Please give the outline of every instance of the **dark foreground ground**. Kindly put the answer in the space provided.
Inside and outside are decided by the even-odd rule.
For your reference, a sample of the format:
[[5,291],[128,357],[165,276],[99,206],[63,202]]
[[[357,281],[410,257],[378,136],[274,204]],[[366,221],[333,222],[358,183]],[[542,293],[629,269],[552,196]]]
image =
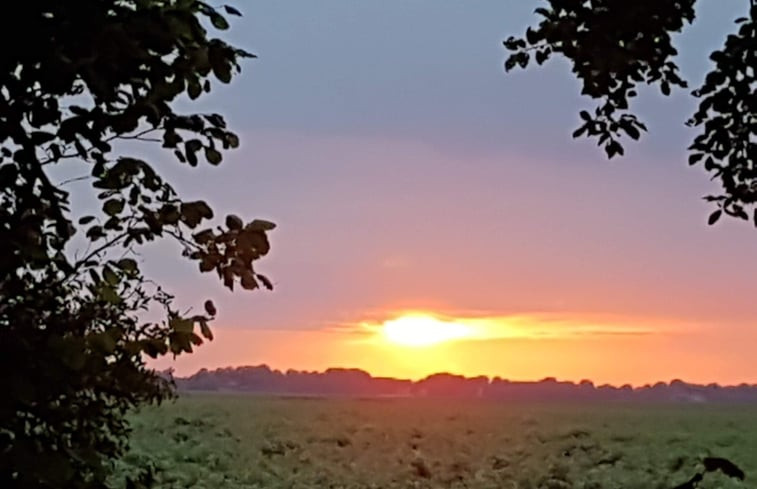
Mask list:
[[747,472],[744,483],[713,474],[706,477],[700,488],[752,487],[752,478],[757,479],[757,406],[646,404],[551,404],[405,399],[370,400],[269,398],[240,395],[191,395],[135,415],[131,451],[119,466],[119,475],[134,473],[135,468],[153,464],[158,488],[393,488],[540,489],[669,489],[689,479],[701,466],[697,465],[704,456],[712,455],[729,458]]

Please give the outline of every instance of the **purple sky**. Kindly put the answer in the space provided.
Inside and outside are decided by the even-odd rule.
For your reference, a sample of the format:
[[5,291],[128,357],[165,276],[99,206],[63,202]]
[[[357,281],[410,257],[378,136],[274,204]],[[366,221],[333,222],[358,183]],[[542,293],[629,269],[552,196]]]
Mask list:
[[[594,106],[582,97],[566,63],[554,60],[541,68],[504,75],[502,40],[533,23],[536,2],[423,0],[378,2],[339,0],[268,1],[243,4],[245,17],[234,22],[228,37],[260,58],[244,63],[244,74],[200,103],[200,110],[222,111],[242,138],[243,148],[228,156],[220,168],[165,167],[185,197],[207,198],[220,216],[228,212],[274,220],[280,226],[272,235],[274,252],[257,266],[277,285],[274,293],[227,293],[212,276],[198,276],[192,264],[175,259],[175,248],[165,245],[145,256],[156,277],[167,283],[188,306],[212,296],[222,313],[216,324],[220,345],[231,345],[241,329],[254,343],[253,331],[317,331],[411,309],[468,317],[547,313],[575,317],[605,315],[643,323],[684,325],[681,340],[664,343],[687,359],[679,374],[685,377],[703,353],[722,368],[713,380],[757,379],[757,370],[749,361],[757,337],[755,231],[748,223],[723,221],[713,228],[705,224],[710,208],[700,198],[713,188],[702,168],[687,166],[685,148],[694,134],[682,124],[694,109],[694,100],[684,91],[665,98],[644,89],[636,108],[651,130],[640,143],[626,145],[626,158],[608,162],[593,143],[569,138],[579,123],[578,110]],[[676,40],[682,54],[679,65],[694,88],[710,66],[705,54],[720,46],[734,19],[746,11],[748,1],[701,1],[698,21]],[[286,334],[226,358],[219,345],[178,363],[179,369],[277,360],[281,368],[295,365],[316,368],[350,361],[325,353],[302,362],[288,354]],[[532,372],[494,365],[479,373],[518,376]],[[640,347],[627,361],[643,361],[645,348]],[[600,375],[587,366],[585,376]]]

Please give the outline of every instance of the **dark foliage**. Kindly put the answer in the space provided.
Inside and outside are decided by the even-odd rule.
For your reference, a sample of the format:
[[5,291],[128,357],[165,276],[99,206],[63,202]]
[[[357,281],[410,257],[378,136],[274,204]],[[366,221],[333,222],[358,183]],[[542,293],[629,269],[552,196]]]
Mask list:
[[731,461],[727,459],[719,457],[707,457],[702,460],[706,472],[712,472],[719,471],[729,477],[741,480],[745,480],[745,475],[743,471]]
[[[505,63],[505,69],[526,68],[532,59],[540,65],[554,55],[561,55],[571,63],[573,72],[582,85],[582,93],[600,102],[593,112],[581,111],[582,124],[572,135],[595,137],[610,158],[625,153],[620,139],[625,136],[637,141],[646,127],[630,109],[630,100],[637,96],[638,85],[656,85],[664,95],[670,95],[673,88],[687,88],[687,82],[680,77],[675,59],[678,52],[673,45],[671,35],[680,31],[695,19],[694,0],[588,0],[545,0],[546,6],[535,10],[544,19],[534,28],[528,28],[523,38],[511,37],[503,43],[511,53]],[[757,226],[757,166],[757,72],[757,5],[751,0],[749,16],[737,19],[738,32],[728,35],[724,47],[709,55],[715,66],[706,77],[703,85],[691,93],[700,100],[699,108],[686,124],[702,129],[690,147],[690,165],[701,163],[722,185],[722,194],[706,197],[718,207],[710,216],[709,223],[714,224],[723,214],[749,220],[747,209],[753,210],[754,221]]]
[[[208,325],[217,311],[210,301],[202,314],[182,315],[173,304],[173,297],[145,277],[139,267],[137,251],[141,246],[162,239],[176,240],[202,272],[215,271],[228,289],[239,283],[244,289],[271,288],[270,280],[254,271],[253,262],[269,252],[267,233],[274,225],[258,219],[247,223],[235,216],[227,216],[224,227],[202,228],[214,215],[206,202],[182,200],[151,163],[133,155],[141,144],[160,144],[171,158],[195,167],[202,158],[213,166],[221,163],[223,151],[240,145],[220,114],[180,114],[173,109],[178,96],[187,95],[191,100],[210,90],[214,79],[227,84],[239,68],[238,61],[252,55],[209,35],[207,28],[228,29],[226,15],[239,15],[233,7],[216,8],[198,0],[30,0],[12,3],[1,18],[0,39],[5,48],[0,56],[0,370],[0,488],[103,487],[112,459],[124,451],[128,426],[123,415],[136,406],[171,397],[172,383],[146,366],[145,358],[189,352],[212,335]],[[74,179],[80,192],[90,188],[99,200],[101,211],[76,219],[72,214],[65,182],[54,182],[52,168],[85,169],[85,174]],[[162,310],[165,320],[154,323],[141,320],[145,311]],[[86,251],[74,255],[74,234]]]
[[696,473],[691,479],[675,487],[674,489],[696,489],[701,481],[702,482],[706,473],[719,471],[729,477],[743,481],[745,479],[745,475],[743,471],[731,461],[727,459],[719,457],[706,457],[701,461],[704,468],[704,474],[700,472]]
[[674,489],[695,489],[699,483],[703,480],[703,475],[700,473],[696,473],[692,478],[685,482],[679,485],[674,487]]

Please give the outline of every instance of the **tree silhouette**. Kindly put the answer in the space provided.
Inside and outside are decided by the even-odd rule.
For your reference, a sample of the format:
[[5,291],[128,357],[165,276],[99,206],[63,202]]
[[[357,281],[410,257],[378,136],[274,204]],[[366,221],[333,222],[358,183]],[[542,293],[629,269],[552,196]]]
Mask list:
[[[144,143],[160,145],[178,162],[196,167],[202,158],[213,166],[222,162],[223,151],[240,145],[220,114],[181,114],[174,109],[178,96],[194,99],[211,90],[213,79],[227,84],[239,68],[239,61],[252,55],[209,35],[208,29],[227,30],[227,17],[241,14],[231,6],[213,7],[199,0],[30,0],[10,5],[1,19],[0,38],[5,49],[0,57],[0,369],[0,482],[1,488],[103,487],[112,459],[123,452],[129,427],[123,415],[137,405],[164,400],[172,394],[171,383],[146,366],[144,358],[189,352],[213,335],[208,325],[217,312],[208,300],[204,313],[186,316],[175,308],[172,296],[141,273],[135,251],[152,242],[168,239],[178,241],[188,259],[196,261],[201,272],[215,271],[227,288],[271,288],[270,280],[254,271],[253,262],[268,253],[271,222],[228,216],[223,227],[205,227],[214,214],[207,202],[182,200],[151,163],[134,155]],[[100,212],[74,218],[66,186],[74,180],[86,181],[99,202]],[[52,168],[84,169],[85,174],[65,182],[54,182]],[[166,319],[156,323],[141,321],[142,312],[158,308]],[[87,251],[72,257],[72,239],[78,233]]]
[[[640,84],[656,85],[666,97],[675,88],[687,88],[689,84],[680,76],[675,59],[678,52],[672,43],[671,34],[678,32],[695,19],[694,0],[589,0],[545,0],[546,6],[534,10],[543,20],[535,27],[529,27],[522,38],[510,37],[503,43],[510,53],[505,63],[506,72],[518,67],[526,68],[533,59],[540,65],[553,56],[563,56],[571,63],[573,72],[582,85],[582,94],[599,101],[594,111],[580,111],[582,125],[573,132],[574,137],[586,136],[595,138],[610,158],[623,154],[622,137],[638,140],[647,127],[629,108]],[[752,218],[757,226],[757,84],[757,5],[755,0],[748,0],[749,15],[736,20],[737,31],[728,35],[723,47],[709,54],[714,66],[707,75],[702,86],[691,93],[699,100],[699,107],[686,124],[701,129],[690,147],[689,163],[702,165],[722,185],[722,193],[705,197],[717,207],[708,218],[712,225],[724,214],[742,219]]]

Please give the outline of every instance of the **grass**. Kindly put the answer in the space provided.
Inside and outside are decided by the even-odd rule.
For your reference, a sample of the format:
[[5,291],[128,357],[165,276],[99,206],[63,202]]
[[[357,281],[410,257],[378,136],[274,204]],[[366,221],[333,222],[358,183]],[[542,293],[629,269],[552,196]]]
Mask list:
[[[338,488],[585,489],[669,489],[689,479],[701,466],[697,465],[704,455],[727,457],[746,471],[748,485],[752,476],[757,477],[757,406],[660,405],[562,405],[418,399],[367,400],[267,398],[239,395],[185,395],[178,401],[142,411],[133,417],[132,449],[118,465],[116,481],[152,463],[158,488]],[[708,476],[700,487],[743,488],[744,484],[716,474]]]

